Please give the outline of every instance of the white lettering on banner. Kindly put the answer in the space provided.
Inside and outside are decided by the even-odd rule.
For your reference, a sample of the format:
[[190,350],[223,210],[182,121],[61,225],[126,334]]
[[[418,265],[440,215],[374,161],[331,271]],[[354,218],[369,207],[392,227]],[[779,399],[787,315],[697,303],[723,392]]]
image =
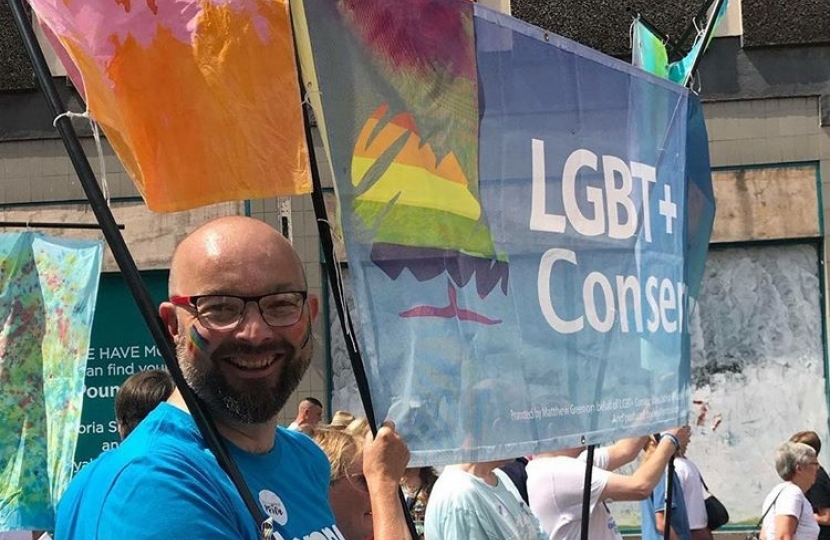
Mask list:
[[[556,263],[578,265],[576,252],[561,248],[553,248],[546,251],[541,258],[538,276],[538,285],[540,308],[548,324],[557,332],[568,334],[582,331],[586,319],[590,327],[601,333],[608,333],[617,322],[623,334],[631,331],[629,320],[633,319],[636,333],[642,333],[644,318],[641,299],[643,292],[640,278],[633,275],[626,276],[614,275],[613,281],[600,272],[590,272],[582,284],[582,295],[584,314],[570,320],[563,319],[556,310],[550,288],[551,280],[555,279],[554,272]],[[687,288],[684,282],[673,282],[667,278],[660,279],[655,276],[648,276],[645,283],[645,295],[650,311],[644,327],[651,333],[659,332],[675,333],[684,328],[684,303],[687,297]],[[600,312],[597,301],[600,297],[605,309]]]
[[[650,206],[650,189],[657,182],[656,167],[635,161],[626,162],[618,156],[598,154],[583,148],[572,151],[562,167],[561,198],[564,216],[547,210],[547,182],[544,140],[531,139],[532,178],[530,230],[564,234],[569,223],[577,234],[589,237],[604,235],[613,240],[628,240],[642,231],[642,238],[647,244],[652,241]],[[651,275],[621,275],[607,276],[600,271],[592,271],[584,278],[581,289],[583,312],[567,320],[557,310],[550,289],[559,263],[578,266],[577,252],[562,248],[551,248],[541,256],[537,283],[541,311],[551,328],[565,335],[582,331],[586,324],[597,332],[608,333],[618,323],[621,332],[675,333],[684,329],[683,312],[686,301],[692,305],[693,299],[687,298],[686,283]],[[674,221],[678,219],[678,205],[673,201],[671,186],[665,183],[662,197],[658,202],[658,212],[665,220],[664,234],[671,235],[675,233]],[[602,187],[577,181],[583,168],[602,175]],[[635,196],[635,180],[639,180],[641,192]],[[643,295],[646,301],[648,314],[643,313]],[[586,201],[590,210],[582,212]]]
[[[638,232],[640,215],[643,221],[645,242],[651,242],[650,205],[641,203],[639,212],[632,197],[635,178],[640,180],[641,190],[641,201],[649,201],[650,186],[656,182],[656,170],[653,166],[633,161],[628,164],[618,157],[609,155],[602,156],[603,188],[590,185],[584,188],[584,195],[578,194],[577,183],[579,170],[586,168],[598,172],[599,156],[587,149],[578,149],[571,153],[564,164],[562,176],[562,199],[565,215],[550,213],[546,209],[547,191],[544,140],[531,139],[532,177],[530,229],[534,231],[564,233],[568,222],[580,234],[591,237],[607,234],[609,238],[623,240],[631,238]],[[672,234],[670,219],[676,218],[676,205],[670,199],[670,189],[666,194],[666,200],[661,202],[660,211],[667,218],[667,233]],[[591,206],[591,217],[583,213],[578,203],[581,195]],[[673,209],[674,215],[669,217]]]
[[619,398],[608,398],[591,403],[567,403],[555,405],[544,405],[534,404],[529,409],[517,410],[509,409],[510,419],[516,422],[524,422],[556,417],[579,416],[599,412],[613,415],[610,423],[614,424],[622,422],[629,423],[636,421],[660,420],[670,418],[685,401],[686,394],[674,391],[669,394],[662,394],[651,397]]
[[673,220],[677,218],[677,205],[672,201],[671,194],[671,186],[667,184],[664,187],[664,197],[658,202],[659,209],[659,213],[665,217],[666,223],[666,234],[673,234]]

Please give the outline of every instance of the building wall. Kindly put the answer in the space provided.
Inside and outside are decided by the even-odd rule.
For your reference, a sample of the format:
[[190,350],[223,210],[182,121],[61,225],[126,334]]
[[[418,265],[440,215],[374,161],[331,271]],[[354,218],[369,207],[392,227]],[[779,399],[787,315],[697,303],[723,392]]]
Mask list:
[[[817,164],[821,182],[818,196],[823,197],[830,191],[826,183],[830,180],[830,128],[819,126],[819,100],[817,96],[805,97],[779,98],[705,102],[704,110],[709,138],[710,156],[712,168],[729,168],[734,169],[751,167],[787,168],[795,164]],[[751,200],[746,204],[759,206],[767,203],[763,198],[773,194],[743,193],[739,188],[733,188],[734,197],[742,196]],[[734,238],[728,240],[764,240],[772,238],[791,238],[789,233],[778,234],[773,230],[767,229],[766,233]],[[826,225],[828,218],[827,207],[828,201],[821,199],[822,223]],[[814,186],[805,185],[812,197]],[[725,218],[720,215],[716,215],[716,222]],[[748,218],[748,214],[735,219]]]
[[[95,219],[62,142],[58,139],[35,138],[27,140],[0,140],[0,222],[95,223]],[[237,215],[245,213],[245,205],[241,202],[219,204],[190,211],[167,214],[152,213],[147,209],[122,166],[105,140],[101,144],[102,167],[97,146],[93,138],[82,138],[82,145],[96,177],[100,179],[102,168],[105,172],[115,221],[126,226],[122,233],[139,270],[169,268],[169,260],[175,246],[185,235],[208,220],[225,215]],[[290,220],[294,245],[300,255],[309,283],[309,290],[322,299],[322,287],[319,242],[310,196],[294,197],[290,203]],[[294,420],[299,400],[306,396],[316,397],[324,403],[328,402],[328,382],[326,354],[326,327],[322,313],[315,325],[316,348],[311,368],[280,415],[279,421],[286,424]],[[250,201],[250,215],[280,229],[282,222],[277,199]],[[101,238],[101,232],[50,228],[39,231],[49,235],[89,239]],[[118,271],[107,248],[103,271]],[[0,232],[20,231],[19,227],[0,227]]]

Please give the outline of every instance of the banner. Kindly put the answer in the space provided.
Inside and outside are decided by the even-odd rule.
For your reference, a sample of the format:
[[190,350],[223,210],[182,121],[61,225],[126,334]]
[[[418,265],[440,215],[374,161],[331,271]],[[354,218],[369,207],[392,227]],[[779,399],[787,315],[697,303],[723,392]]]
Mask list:
[[29,0],[78,90],[82,93],[93,119],[102,126],[105,134],[151,211],[174,212],[223,201],[261,198],[310,192],[310,176],[287,1],[227,0],[179,0],[175,2],[133,2],[117,0]]
[[687,238],[688,223],[710,220],[714,202],[698,196],[694,209],[687,202],[687,90],[584,47],[476,4],[453,0],[339,2],[304,0],[301,20],[307,27],[311,54],[302,55],[307,86],[319,89],[326,140],[334,171],[365,366],[377,417],[393,419],[410,447],[413,465],[489,461],[651,432],[685,423],[690,406],[687,319],[691,273],[688,247],[706,245],[708,237]]
[[80,424],[85,368],[102,258],[102,243],[51,238],[30,232],[0,235],[0,391],[0,530],[52,530],[55,507],[71,477],[73,460]]

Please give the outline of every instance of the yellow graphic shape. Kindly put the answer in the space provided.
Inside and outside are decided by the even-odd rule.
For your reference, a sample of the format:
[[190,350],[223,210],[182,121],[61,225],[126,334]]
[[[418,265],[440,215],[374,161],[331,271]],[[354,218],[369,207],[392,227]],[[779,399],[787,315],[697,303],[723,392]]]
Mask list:
[[387,149],[403,136],[408,137],[402,148],[376,182],[357,198],[361,202],[387,203],[395,199],[395,205],[418,207],[454,214],[475,221],[482,217],[480,204],[469,190],[467,180],[454,154],[450,153],[438,163],[430,144],[422,144],[410,115],[402,114],[385,124],[376,134],[379,119],[383,114],[383,108],[366,122],[357,140],[352,161],[352,183],[358,187],[367,176],[370,169]]

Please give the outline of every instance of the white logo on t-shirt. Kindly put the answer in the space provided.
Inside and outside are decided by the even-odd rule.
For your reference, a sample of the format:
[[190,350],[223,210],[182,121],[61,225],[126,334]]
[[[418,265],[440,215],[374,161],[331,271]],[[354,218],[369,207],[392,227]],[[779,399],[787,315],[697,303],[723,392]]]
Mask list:
[[288,521],[287,509],[278,495],[268,490],[263,490],[259,492],[259,500],[266,513],[273,518],[275,522],[282,526],[286,525]]

